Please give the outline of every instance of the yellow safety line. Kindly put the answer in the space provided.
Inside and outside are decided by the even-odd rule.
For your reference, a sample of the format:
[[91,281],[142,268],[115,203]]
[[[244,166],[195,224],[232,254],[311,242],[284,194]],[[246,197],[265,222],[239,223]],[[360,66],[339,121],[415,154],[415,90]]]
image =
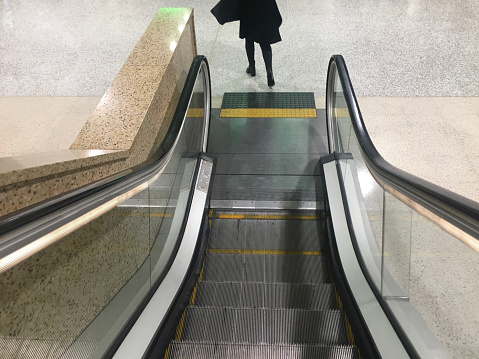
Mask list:
[[187,114],[186,117],[191,118],[200,118],[204,117],[204,109],[202,108],[190,108],[187,110]]
[[210,211],[209,217],[219,219],[259,219],[290,220],[294,219],[301,220],[316,220],[320,218],[316,215],[282,215],[260,214],[215,214]]
[[274,108],[234,108],[226,109],[221,109],[220,117],[245,118],[258,118],[267,117],[276,118],[316,118],[317,116],[316,109],[312,108],[298,108],[294,109]]
[[171,218],[173,214],[169,213],[161,213],[133,212],[129,213],[125,212],[119,212],[115,214],[120,217],[148,217],[167,218]]
[[334,108],[333,111],[333,116],[335,117],[342,118],[346,118],[350,117],[349,110],[346,108]]
[[207,253],[216,254],[242,254],[265,255],[296,255],[313,256],[317,256],[322,255],[321,251],[301,251],[279,250],[262,250],[240,249],[224,249],[219,248],[215,249],[207,249]]

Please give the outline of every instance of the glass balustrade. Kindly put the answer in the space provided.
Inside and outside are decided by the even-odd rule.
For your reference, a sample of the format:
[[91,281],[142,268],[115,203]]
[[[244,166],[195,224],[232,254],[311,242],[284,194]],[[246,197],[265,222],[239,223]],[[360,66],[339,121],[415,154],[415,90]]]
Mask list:
[[106,352],[145,298],[154,284],[164,273],[180,238],[199,152],[203,150],[207,112],[206,86],[210,86],[205,73],[207,67],[201,67],[187,113],[173,151],[167,155],[169,161],[151,179],[125,194],[114,208],[22,262],[0,274],[0,357],[5,358],[81,358],[100,357]]
[[[343,86],[336,64],[332,62],[329,75],[331,83],[327,108],[331,122],[329,127],[331,147],[338,155],[339,169],[344,188],[343,198],[350,213],[352,233],[363,242],[356,243],[357,252],[363,263],[363,268],[409,338],[413,339],[424,335],[417,331],[412,314],[416,309],[450,356],[457,359],[476,358],[479,351],[479,311],[475,305],[479,296],[479,255],[473,247],[479,236],[471,234],[474,230],[465,235],[459,228],[436,215],[419,203],[407,193],[407,185],[402,189],[380,176],[363,152],[363,148],[352,122],[360,119],[356,98],[350,96],[354,103],[346,102],[347,89]],[[435,358],[440,357],[432,348],[425,357]],[[405,301],[413,306],[404,306]]]

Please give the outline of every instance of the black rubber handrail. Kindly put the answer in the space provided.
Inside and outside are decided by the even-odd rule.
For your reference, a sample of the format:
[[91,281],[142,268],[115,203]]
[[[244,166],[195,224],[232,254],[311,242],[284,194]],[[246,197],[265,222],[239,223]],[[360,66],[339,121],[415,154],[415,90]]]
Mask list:
[[479,233],[479,203],[406,172],[392,165],[383,158],[377,150],[370,138],[362,117],[344,59],[341,55],[333,55],[330,60],[329,69],[334,62],[340,80],[351,119],[351,122],[364,158],[370,170],[386,183],[408,197],[414,196],[419,203],[437,215],[477,238]]
[[[194,58],[188,74],[176,109],[169,127],[165,136],[158,148],[150,157],[143,162],[129,169],[79,188],[6,215],[0,218],[0,236],[4,235],[31,223],[55,212],[60,211],[80,201],[95,197],[111,188],[119,186],[123,183],[129,182],[147,173],[166,159],[178,136],[187,112],[200,68],[205,65],[208,70],[208,63],[205,56],[199,55]],[[210,88],[212,84],[208,83],[208,96],[211,96]],[[205,126],[209,126],[209,116],[206,120]],[[0,243],[0,249],[7,243]],[[209,74],[207,77],[209,82]]]

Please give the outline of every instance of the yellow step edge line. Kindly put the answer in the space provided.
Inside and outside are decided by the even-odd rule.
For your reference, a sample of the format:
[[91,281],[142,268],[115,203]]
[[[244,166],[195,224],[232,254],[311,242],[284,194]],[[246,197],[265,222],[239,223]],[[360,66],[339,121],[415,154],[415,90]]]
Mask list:
[[168,359],[171,345],[171,342],[170,342],[167,349],[165,353],[164,359]]
[[220,117],[248,118],[274,117],[301,118],[316,118],[317,116],[316,109],[312,108],[298,108],[294,109],[274,108],[241,108],[231,109],[224,108],[226,109],[221,109]]
[[210,213],[209,216],[210,218],[223,219],[274,219],[278,220],[285,219],[311,220],[316,220],[320,218],[316,215],[278,215],[244,214],[218,214]]
[[170,213],[158,213],[138,212],[130,212],[132,213],[124,212],[119,212],[115,214],[118,217],[147,217],[166,218],[171,218],[173,215]]
[[355,340],[354,335],[347,316],[345,311],[344,310],[341,299],[338,292],[336,287],[334,287],[337,305],[339,309],[343,311],[344,318],[345,320],[346,332],[348,340],[349,345],[351,346],[355,346]]
[[[195,298],[196,296],[198,283],[201,282],[203,274],[205,262],[203,260],[202,268],[200,272],[199,277],[192,293],[189,300],[189,305],[187,306],[194,306]],[[176,341],[180,341],[183,329],[185,319],[186,309],[186,307],[184,311],[176,329],[175,335],[175,339]],[[167,357],[169,356],[165,355],[165,359],[169,358]],[[169,354],[169,348],[166,353]]]
[[207,253],[216,254],[243,254],[266,255],[296,255],[313,256],[317,256],[322,255],[321,251],[301,251],[279,250],[261,250],[239,249],[224,249],[218,248],[220,249],[207,249]]
[[186,311],[186,307],[185,310],[184,310],[175,333],[175,341],[180,341],[182,333],[185,317]]
[[198,279],[189,301],[189,306],[194,306],[195,298],[196,296],[198,283],[202,281],[203,272],[204,270],[204,266],[205,262],[203,260],[202,268],[199,275]]

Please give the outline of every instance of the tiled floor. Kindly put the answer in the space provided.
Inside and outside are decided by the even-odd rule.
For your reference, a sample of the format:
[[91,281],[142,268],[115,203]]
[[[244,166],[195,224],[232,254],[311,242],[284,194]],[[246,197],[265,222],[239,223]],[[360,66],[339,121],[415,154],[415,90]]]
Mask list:
[[[373,140],[386,159],[396,166],[475,200],[479,201],[478,137],[479,133],[479,45],[479,2],[475,0],[452,1],[446,0],[408,0],[402,1],[380,0],[277,0],[283,19],[281,30],[283,41],[273,46],[273,60],[276,84],[274,91],[313,91],[317,97],[324,96],[329,56],[340,53],[345,57],[366,124]],[[238,23],[231,23],[220,27],[209,12],[218,0],[109,0],[97,2],[51,0],[47,1],[0,0],[0,156],[5,155],[67,148],[95,105],[124,62],[159,6],[194,7],[198,52],[209,57],[212,76],[213,96],[220,97],[224,92],[268,91],[262,60],[258,56],[257,75],[254,79],[245,74],[246,58],[243,42],[238,37]],[[460,344],[453,344],[456,358],[474,358],[475,353]],[[465,314],[479,322],[478,310]],[[470,341],[460,339],[461,331],[456,331],[455,343]],[[443,317],[440,308],[434,314],[433,320]],[[52,149],[51,128],[57,141]],[[444,338],[451,337],[451,332],[445,331]],[[430,295],[437,298],[433,288]]]

